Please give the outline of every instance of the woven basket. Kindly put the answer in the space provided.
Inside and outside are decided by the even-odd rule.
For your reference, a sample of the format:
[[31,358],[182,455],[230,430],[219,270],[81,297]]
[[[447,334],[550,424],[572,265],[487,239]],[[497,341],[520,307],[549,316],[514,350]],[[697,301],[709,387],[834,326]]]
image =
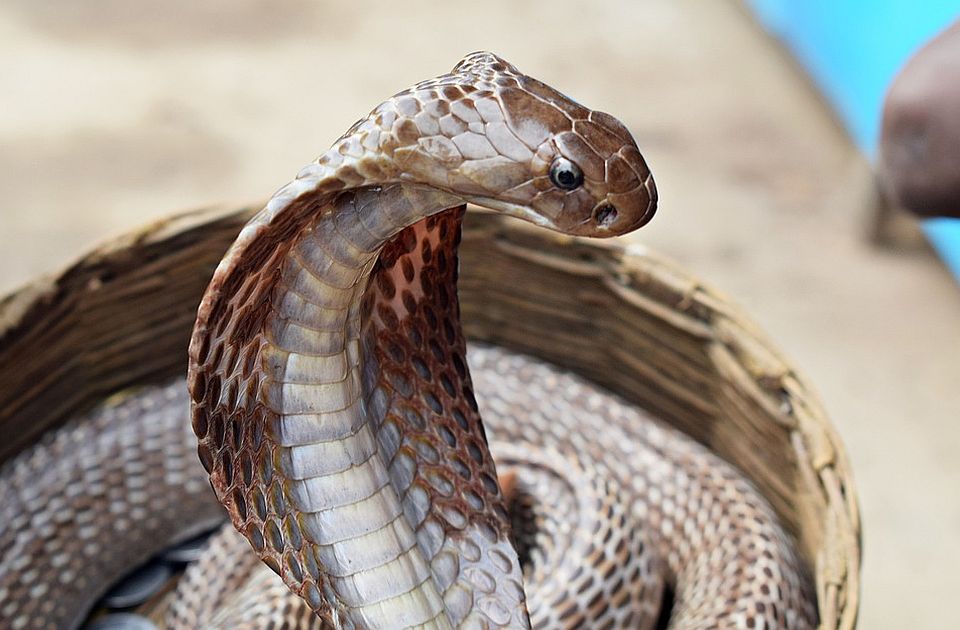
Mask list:
[[[822,628],[854,628],[859,596],[860,526],[856,495],[843,447],[810,388],[741,311],[680,269],[649,253],[632,254],[615,245],[564,237],[491,214],[472,211],[465,222],[460,284],[463,319],[469,337],[533,354],[581,374],[649,410],[735,464],[755,482],[800,542],[801,552],[815,572]],[[96,250],[55,278],[40,279],[0,301],[0,461],[4,461],[77,412],[83,411],[117,390],[184,373],[187,344],[199,299],[219,259],[255,208],[193,212],[156,223]]]

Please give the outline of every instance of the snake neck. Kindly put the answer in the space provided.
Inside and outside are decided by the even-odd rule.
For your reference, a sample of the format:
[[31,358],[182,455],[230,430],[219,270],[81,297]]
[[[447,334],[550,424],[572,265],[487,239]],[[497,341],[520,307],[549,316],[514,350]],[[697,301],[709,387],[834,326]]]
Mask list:
[[[239,287],[220,317],[229,324],[208,323],[218,337],[199,359],[208,369],[192,369],[194,397],[201,388],[206,402],[194,407],[194,426],[201,438],[200,452],[213,485],[235,524],[269,565],[320,614],[345,627],[394,628],[425,624],[448,628],[479,621],[489,627],[527,627],[520,564],[508,536],[509,522],[475,401],[466,360],[456,289],[462,199],[430,188],[396,184],[356,189],[328,196],[293,233],[282,237],[250,281],[262,289]],[[248,372],[247,386],[237,394],[228,390]],[[226,408],[222,416],[204,417],[204,408]],[[262,433],[262,440],[244,440],[244,432]],[[245,251],[235,269],[257,256]],[[209,401],[211,385],[216,384],[217,402]],[[243,303],[248,314],[230,309]]]

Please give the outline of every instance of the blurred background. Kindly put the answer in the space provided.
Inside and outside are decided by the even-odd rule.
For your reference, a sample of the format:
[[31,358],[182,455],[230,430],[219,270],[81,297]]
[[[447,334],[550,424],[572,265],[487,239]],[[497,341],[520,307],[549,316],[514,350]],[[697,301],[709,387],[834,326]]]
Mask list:
[[[126,0],[3,0],[0,11],[0,291],[7,292],[38,274],[55,271],[99,242],[177,210],[265,199],[384,97],[418,80],[445,72],[466,52],[488,49],[591,107],[612,112],[632,130],[653,170],[661,196],[660,213],[629,243],[659,250],[741,303],[818,388],[851,456],[863,511],[865,547],[861,620],[865,628],[946,627],[954,623],[951,604],[960,587],[960,296],[958,285],[911,220],[899,217],[899,231],[881,247],[875,241],[878,201],[872,163],[881,93],[908,52],[947,23],[942,12],[893,49],[882,73],[847,72],[866,81],[869,98],[857,100],[860,85],[829,74],[833,65],[844,66],[844,52],[796,35],[789,6],[830,6],[827,2],[654,0],[606,2],[488,0],[463,4],[407,0],[402,3],[229,0],[142,2]],[[835,37],[852,33],[862,54],[895,46],[887,31],[832,23],[829,11],[806,15]],[[847,97],[868,105],[865,119],[843,103]]]

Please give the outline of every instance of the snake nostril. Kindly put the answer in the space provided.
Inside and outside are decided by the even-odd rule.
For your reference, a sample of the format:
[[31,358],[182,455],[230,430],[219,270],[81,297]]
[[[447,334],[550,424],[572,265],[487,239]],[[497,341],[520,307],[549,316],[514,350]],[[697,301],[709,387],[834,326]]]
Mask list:
[[612,205],[606,204],[601,206],[596,210],[595,219],[598,226],[604,228],[608,227],[617,219],[618,213],[617,209]]

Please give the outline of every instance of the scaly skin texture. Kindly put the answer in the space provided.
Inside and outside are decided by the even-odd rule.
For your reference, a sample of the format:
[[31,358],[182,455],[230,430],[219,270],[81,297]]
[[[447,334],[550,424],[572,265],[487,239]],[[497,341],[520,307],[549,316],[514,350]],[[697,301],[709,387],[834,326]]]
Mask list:
[[[344,627],[462,626],[523,627],[528,625],[519,561],[509,539],[509,524],[466,368],[455,291],[456,248],[461,210],[467,200],[570,234],[612,236],[637,228],[652,217],[656,197],[650,173],[628,131],[611,116],[586,109],[487,52],[469,55],[448,74],[419,84],[381,104],[272,199],[243,231],[220,265],[201,304],[191,346],[189,379],[200,458],[233,522],[271,568],[325,620]],[[492,593],[477,586],[476,579],[494,584]]]
[[[456,288],[460,219],[468,201],[570,234],[604,237],[625,233],[644,224],[653,214],[657,196],[648,169],[625,127],[608,115],[586,109],[486,52],[468,56],[450,74],[419,84],[381,104],[276,196],[243,231],[220,265],[201,304],[190,348],[190,411],[201,461],[234,526],[285,587],[269,571],[246,565],[235,539],[223,534],[183,585],[209,584],[211,599],[186,598],[170,612],[173,625],[221,627],[357,627],[652,627],[666,588],[675,595],[673,627],[811,627],[817,620],[813,600],[796,555],[768,507],[751,486],[707,451],[598,391],[534,363],[490,352],[478,354],[477,390],[489,393],[485,408],[477,405],[460,324]],[[30,481],[31,462],[51,457],[43,444],[3,470],[0,481],[16,495],[0,567],[0,613],[43,628],[48,614],[70,615],[45,603],[58,567],[104,536],[86,522],[109,520],[111,501],[89,504],[98,484],[74,486],[52,513],[34,497],[61,491],[73,473],[91,468],[86,446],[61,454],[61,474],[39,486]],[[152,482],[145,488],[137,443],[96,438],[96,470],[129,472],[138,505],[156,489],[178,497],[176,489]],[[170,509],[150,540],[140,540],[142,557],[195,524],[200,509]],[[494,454],[512,480],[509,497],[498,483]],[[90,606],[98,590],[86,584],[73,606]],[[484,411],[497,447],[489,449],[480,411]],[[120,569],[112,566],[96,577],[105,585]],[[229,555],[238,563],[227,571],[213,569]],[[160,449],[179,454],[183,436]],[[128,551],[128,536],[109,546]],[[27,552],[39,568],[21,566]],[[40,527],[56,517],[58,527]]]
[[[809,583],[790,542],[755,489],[732,468],[687,438],[594,386],[534,360],[493,348],[478,348],[468,354],[481,411],[501,475],[514,478],[509,507],[526,564],[524,574],[533,626],[547,628],[615,627],[649,628],[658,616],[664,582],[677,592],[672,628],[747,627],[794,628],[812,627],[815,611]],[[204,481],[205,473],[195,459],[195,437],[185,428],[188,405],[182,381],[147,389],[70,423],[0,469],[0,492],[5,499],[0,509],[0,611],[4,622],[15,628],[77,628],[96,599],[115,581],[146,558],[216,522],[223,512]],[[214,536],[179,584],[163,627],[180,630],[233,628],[307,630],[328,627],[261,562],[246,540],[229,524]]]
[[[816,613],[810,582],[793,547],[766,501],[735,469],[698,444],[605,391],[542,362],[496,348],[474,348],[468,355],[492,452],[504,477],[513,478],[510,505],[518,546],[522,551],[532,625],[539,628],[650,628],[668,615],[671,628],[814,628]],[[226,581],[206,564],[220,564],[223,547],[234,559],[232,564],[250,571],[256,561],[239,535],[227,530],[189,573],[179,601],[191,601],[190,593],[203,583],[218,593]],[[291,593],[277,600],[274,589],[248,601],[248,607],[262,609],[261,626],[278,617],[278,611],[295,608],[298,597]],[[676,595],[674,610],[661,611],[665,586]],[[212,616],[197,613],[193,623],[174,628],[206,627]],[[293,627],[308,627],[311,617],[304,614]]]
[[192,436],[183,419],[189,407],[183,385],[179,382],[174,386],[152,389],[64,426],[0,468],[0,628],[77,628],[95,603],[117,579],[164,548],[222,522],[223,510],[212,500],[201,468],[197,465]]

